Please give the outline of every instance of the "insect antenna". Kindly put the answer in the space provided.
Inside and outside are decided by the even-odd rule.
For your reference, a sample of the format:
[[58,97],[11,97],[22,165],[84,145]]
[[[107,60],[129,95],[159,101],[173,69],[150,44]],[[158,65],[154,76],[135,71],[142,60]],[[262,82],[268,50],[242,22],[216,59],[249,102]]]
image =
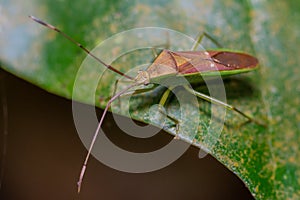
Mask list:
[[[89,158],[93,147],[99,133],[101,126],[109,108],[112,102],[125,93],[130,89],[136,86],[142,84],[140,83],[136,82],[123,90],[122,90],[113,96],[108,102],[103,113],[96,129],[89,148],[84,162],[80,173],[79,179],[77,183],[78,187],[78,192],[79,194],[81,188],[82,182],[86,169]],[[48,28],[57,32],[63,36],[71,42],[79,47],[83,50],[89,55],[97,61],[102,64],[107,68],[110,70],[115,72],[122,76],[123,76],[131,80],[136,80],[132,77],[127,75],[122,72],[121,72],[110,65],[107,64],[97,57],[81,44],[59,29],[54,26],[43,21],[33,16],[29,16],[32,20]]]
[[122,72],[121,72],[110,65],[107,64],[97,57],[81,44],[62,31],[54,26],[43,21],[35,17],[30,15],[29,17],[36,22],[46,27],[59,33],[74,44],[81,48],[82,49],[89,55],[95,59],[97,61],[102,64],[106,67],[112,71],[113,71],[119,74],[120,75],[132,80],[134,80],[134,78],[127,75]]
[[78,189],[77,187],[78,193],[80,193],[82,182],[85,172],[90,155],[95,142],[100,131],[101,126],[105,117],[109,107],[110,107],[111,103],[123,94],[127,92],[130,89],[138,85],[140,85],[140,83],[135,83],[131,85],[122,90],[113,96],[108,102],[103,113],[99,122],[96,130],[93,137],[84,162],[81,170],[78,182],[77,181]]

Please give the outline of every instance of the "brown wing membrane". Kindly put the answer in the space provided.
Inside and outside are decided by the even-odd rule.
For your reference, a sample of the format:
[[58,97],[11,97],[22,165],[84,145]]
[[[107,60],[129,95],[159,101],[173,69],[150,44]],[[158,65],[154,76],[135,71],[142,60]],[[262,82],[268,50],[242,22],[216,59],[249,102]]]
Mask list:
[[253,68],[257,67],[258,63],[258,62],[257,58],[245,53],[241,53],[224,51],[219,52],[217,51],[209,51],[210,56],[228,65],[233,68],[237,69],[248,68]]
[[179,72],[183,74],[202,72],[219,71],[227,71],[240,69],[251,68],[255,68],[258,64],[258,60],[254,57],[248,54],[226,51],[208,51],[208,55],[201,51],[196,52],[176,52],[177,55],[184,57],[189,61],[179,66]]

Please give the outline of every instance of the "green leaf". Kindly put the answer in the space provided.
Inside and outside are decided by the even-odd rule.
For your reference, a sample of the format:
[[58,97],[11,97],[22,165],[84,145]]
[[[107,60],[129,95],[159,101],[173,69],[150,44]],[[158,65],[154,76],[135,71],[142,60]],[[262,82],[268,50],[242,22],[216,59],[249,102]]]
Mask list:
[[[205,30],[213,35],[227,48],[241,50],[255,55],[260,60],[260,71],[233,77],[225,81],[227,102],[260,120],[269,124],[267,128],[251,123],[239,126],[246,120],[233,112],[227,111],[226,122],[221,135],[216,134],[217,123],[209,126],[210,114],[210,104],[199,100],[201,117],[196,136],[187,129],[179,137],[206,150],[242,179],[256,199],[300,199],[300,143],[299,68],[300,60],[298,46],[300,35],[300,1],[242,1],[238,0],[192,1],[157,1],[149,0],[126,2],[128,1],[55,1],[51,0],[37,1],[4,0],[1,19],[0,59],[2,68],[52,93],[71,99],[74,84],[78,70],[86,56],[83,51],[53,31],[48,30],[29,19],[27,15],[34,15],[55,25],[91,49],[114,34],[134,28],[154,26],[167,28],[182,32],[195,38],[198,33]],[[157,104],[163,91],[161,87],[152,91],[134,96],[130,101],[131,118],[150,123],[149,110],[152,104]],[[129,70],[133,63],[151,62],[151,53],[137,51],[115,60],[113,65],[125,72]],[[115,79],[121,77],[110,72],[105,72],[97,88],[96,97],[108,98],[112,93]],[[90,82],[99,75],[92,66],[85,78],[85,85],[77,85],[82,93],[76,93],[75,100],[92,103],[94,99],[86,97]],[[181,115],[188,115],[187,120],[192,122],[198,117],[187,107],[181,114],[175,98],[171,98],[165,109],[173,116],[179,119]],[[117,48],[107,48],[107,55],[113,55],[125,46]],[[174,134],[174,126],[165,126],[166,131]],[[207,40],[203,44],[207,49],[214,46]],[[115,111],[125,115],[125,107],[121,107]],[[96,102],[103,108],[107,101]],[[92,65],[100,66],[93,61]],[[199,91],[206,91],[198,87]],[[157,126],[164,126],[156,123]]]

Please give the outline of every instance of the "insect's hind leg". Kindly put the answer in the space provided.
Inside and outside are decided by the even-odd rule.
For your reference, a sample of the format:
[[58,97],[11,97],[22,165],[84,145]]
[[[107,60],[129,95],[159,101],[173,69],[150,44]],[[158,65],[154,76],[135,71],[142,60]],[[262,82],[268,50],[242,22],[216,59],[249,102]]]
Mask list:
[[252,117],[241,111],[235,107],[219,100],[204,94],[196,91],[188,87],[185,87],[186,90],[200,98],[216,105],[222,106],[229,110],[235,111],[235,112],[248,119],[248,121],[253,122],[261,126],[266,127],[266,125],[256,120]]
[[191,50],[194,51],[198,48],[199,44],[201,43],[203,38],[205,37],[215,44],[217,47],[222,48],[222,45],[214,38],[209,34],[208,33],[204,31],[204,32],[198,34],[198,35],[195,42],[192,47]]

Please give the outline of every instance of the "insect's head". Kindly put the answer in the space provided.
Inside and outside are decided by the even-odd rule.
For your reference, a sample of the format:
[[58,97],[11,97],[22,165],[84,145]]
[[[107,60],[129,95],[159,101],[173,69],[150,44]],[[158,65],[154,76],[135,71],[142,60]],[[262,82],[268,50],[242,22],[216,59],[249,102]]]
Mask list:
[[150,75],[147,71],[141,70],[137,72],[139,73],[138,74],[135,78],[136,83],[138,84],[142,84],[146,85],[150,83]]

